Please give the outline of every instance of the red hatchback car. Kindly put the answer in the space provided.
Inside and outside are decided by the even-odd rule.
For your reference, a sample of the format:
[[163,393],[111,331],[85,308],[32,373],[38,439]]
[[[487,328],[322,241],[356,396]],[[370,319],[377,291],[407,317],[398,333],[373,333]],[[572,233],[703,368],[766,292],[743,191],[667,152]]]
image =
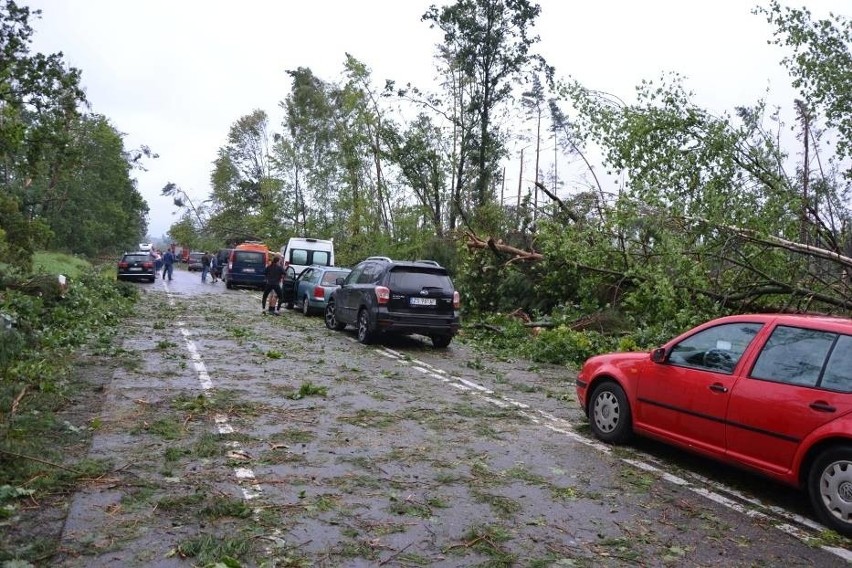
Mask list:
[[702,324],[649,353],[614,353],[591,357],[584,363],[576,382],[578,401],[588,417],[594,435],[607,443],[625,442],[633,432],[757,472],[798,488],[806,488],[816,513],[824,523],[842,534],[852,535],[852,319],[779,314],[729,316]]

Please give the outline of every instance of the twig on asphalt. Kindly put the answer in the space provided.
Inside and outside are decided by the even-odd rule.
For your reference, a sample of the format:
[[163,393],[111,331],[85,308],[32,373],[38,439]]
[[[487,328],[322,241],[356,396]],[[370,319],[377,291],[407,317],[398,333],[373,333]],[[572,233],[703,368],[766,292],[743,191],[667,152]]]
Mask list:
[[385,560],[379,563],[379,567],[385,565],[400,555],[406,550],[414,544],[414,542],[412,542],[407,545],[393,554]]
[[71,472],[77,475],[81,475],[81,472],[65,466],[52,462],[31,456],[15,453],[0,449],[0,453],[7,455],[24,459],[37,462]]

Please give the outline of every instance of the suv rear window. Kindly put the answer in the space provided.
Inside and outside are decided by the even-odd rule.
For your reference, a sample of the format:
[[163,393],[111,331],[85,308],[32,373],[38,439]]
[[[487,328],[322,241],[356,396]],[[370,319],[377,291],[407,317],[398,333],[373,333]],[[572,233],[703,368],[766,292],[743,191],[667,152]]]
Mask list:
[[124,256],[123,260],[127,262],[144,262],[152,259],[151,258],[150,255],[146,254],[145,255],[139,254],[129,254]]
[[245,264],[263,266],[264,264],[264,254],[260,252],[250,251],[235,251],[234,256],[234,262]]
[[419,290],[423,288],[432,288],[439,289],[452,293],[453,287],[447,274],[430,270],[419,270],[406,267],[392,270],[389,275],[388,284],[391,289],[408,290]]

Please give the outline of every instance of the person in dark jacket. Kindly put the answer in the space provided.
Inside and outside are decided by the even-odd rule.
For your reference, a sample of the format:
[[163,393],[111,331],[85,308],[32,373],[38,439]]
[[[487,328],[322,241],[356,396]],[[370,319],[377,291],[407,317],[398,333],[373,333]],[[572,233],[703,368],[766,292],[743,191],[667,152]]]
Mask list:
[[175,261],[175,256],[173,250],[169,248],[163,256],[163,279],[165,280],[168,275],[168,281],[172,281],[173,270],[173,265]]
[[281,282],[284,276],[284,268],[281,264],[279,255],[273,255],[270,259],[269,263],[265,269],[265,284],[262,299],[262,313],[267,314],[267,299],[270,293],[274,291],[275,295],[275,306],[273,309],[273,300],[270,299],[268,310],[269,314],[279,315],[283,294],[281,286]]

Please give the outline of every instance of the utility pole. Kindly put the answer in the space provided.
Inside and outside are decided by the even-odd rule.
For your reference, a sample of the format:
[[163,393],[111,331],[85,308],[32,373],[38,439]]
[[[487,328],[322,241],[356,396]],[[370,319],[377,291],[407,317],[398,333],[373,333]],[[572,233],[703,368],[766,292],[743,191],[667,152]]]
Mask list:
[[799,99],[795,101],[802,125],[803,133],[804,151],[802,171],[802,199],[800,223],[800,241],[804,244],[810,244],[809,239],[808,223],[809,189],[809,153],[810,123],[810,114],[805,103]]
[[541,139],[540,135],[541,119],[541,109],[540,106],[538,110],[537,123],[536,148],[535,173],[534,177],[535,181],[534,186],[535,190],[533,208],[533,220],[535,221],[537,217],[537,206],[538,194],[539,172],[540,144]]
[[518,184],[517,209],[518,215],[520,215],[521,193],[522,188],[523,170],[524,158],[523,160],[524,152],[524,148],[521,149],[520,157],[519,180]]

